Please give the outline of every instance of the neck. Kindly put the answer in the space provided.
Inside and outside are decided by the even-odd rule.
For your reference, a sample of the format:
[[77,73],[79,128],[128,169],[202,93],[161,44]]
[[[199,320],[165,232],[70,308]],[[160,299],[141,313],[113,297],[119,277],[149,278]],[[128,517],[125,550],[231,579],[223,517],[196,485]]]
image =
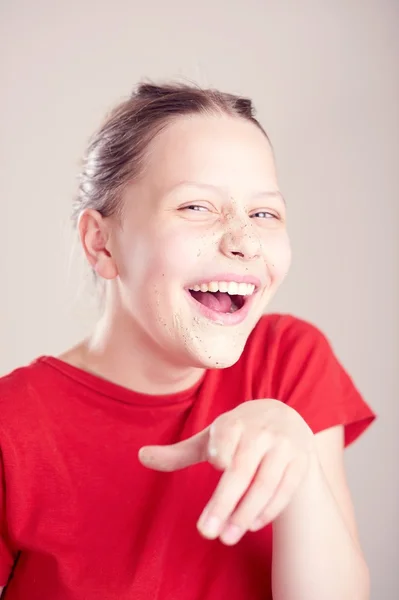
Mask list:
[[118,313],[108,312],[99,320],[91,336],[76,348],[60,357],[67,362],[119,385],[137,392],[152,395],[165,395],[180,392],[193,386],[203,375],[204,369],[187,366],[183,366],[173,362],[167,353],[156,347],[155,343],[132,319]]

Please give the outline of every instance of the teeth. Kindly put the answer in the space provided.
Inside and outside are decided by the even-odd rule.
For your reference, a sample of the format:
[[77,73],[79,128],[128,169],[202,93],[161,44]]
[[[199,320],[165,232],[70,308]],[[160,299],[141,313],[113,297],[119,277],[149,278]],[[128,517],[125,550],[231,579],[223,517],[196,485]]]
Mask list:
[[240,283],[238,286],[238,295],[247,295],[247,284],[245,283]]
[[204,283],[200,285],[197,284],[189,288],[189,289],[193,291],[210,292],[216,292],[218,291],[226,293],[226,292],[230,295],[235,295],[248,296],[253,294],[255,289],[255,285],[251,284],[244,283],[230,282],[217,282],[213,281],[206,284]]
[[230,295],[236,295],[238,294],[239,284],[238,284],[234,282],[229,282],[228,287],[227,293]]

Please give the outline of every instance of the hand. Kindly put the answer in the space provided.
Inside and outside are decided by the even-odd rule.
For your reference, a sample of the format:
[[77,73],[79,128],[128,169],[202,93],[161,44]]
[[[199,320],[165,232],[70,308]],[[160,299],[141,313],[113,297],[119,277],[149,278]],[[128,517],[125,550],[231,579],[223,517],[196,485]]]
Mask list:
[[140,448],[139,459],[144,466],[161,471],[174,471],[206,460],[218,469],[224,471],[214,493],[200,517],[197,526],[202,535],[210,539],[220,538],[225,544],[233,544],[239,541],[247,530],[256,531],[273,521],[287,506],[306,475],[310,459],[315,454],[314,437],[312,431],[296,411],[280,401],[268,399],[249,401],[220,416],[208,427],[193,437],[168,446],[148,446]]

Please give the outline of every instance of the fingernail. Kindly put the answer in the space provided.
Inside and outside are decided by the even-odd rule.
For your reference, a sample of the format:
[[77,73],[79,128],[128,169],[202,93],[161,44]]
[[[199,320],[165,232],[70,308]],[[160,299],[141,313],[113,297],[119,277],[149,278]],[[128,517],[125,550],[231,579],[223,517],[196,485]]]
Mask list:
[[242,536],[243,532],[242,528],[241,528],[236,525],[230,525],[225,529],[224,529],[220,537],[223,542],[227,544],[233,544],[237,542]]
[[205,521],[201,524],[201,518],[199,527],[204,536],[211,538],[215,538],[219,535],[219,531],[221,526],[221,520],[217,517],[213,516],[205,517]]

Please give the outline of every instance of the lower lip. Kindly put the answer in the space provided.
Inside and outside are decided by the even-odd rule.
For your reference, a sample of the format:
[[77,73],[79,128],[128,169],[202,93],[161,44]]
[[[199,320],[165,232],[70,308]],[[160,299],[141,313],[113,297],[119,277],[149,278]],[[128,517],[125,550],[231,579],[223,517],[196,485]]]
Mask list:
[[194,304],[196,308],[203,316],[219,325],[228,326],[232,326],[240,324],[245,320],[253,303],[256,293],[254,293],[250,296],[247,296],[243,307],[232,313],[226,313],[215,311],[195,300],[187,289],[186,292],[192,304]]

